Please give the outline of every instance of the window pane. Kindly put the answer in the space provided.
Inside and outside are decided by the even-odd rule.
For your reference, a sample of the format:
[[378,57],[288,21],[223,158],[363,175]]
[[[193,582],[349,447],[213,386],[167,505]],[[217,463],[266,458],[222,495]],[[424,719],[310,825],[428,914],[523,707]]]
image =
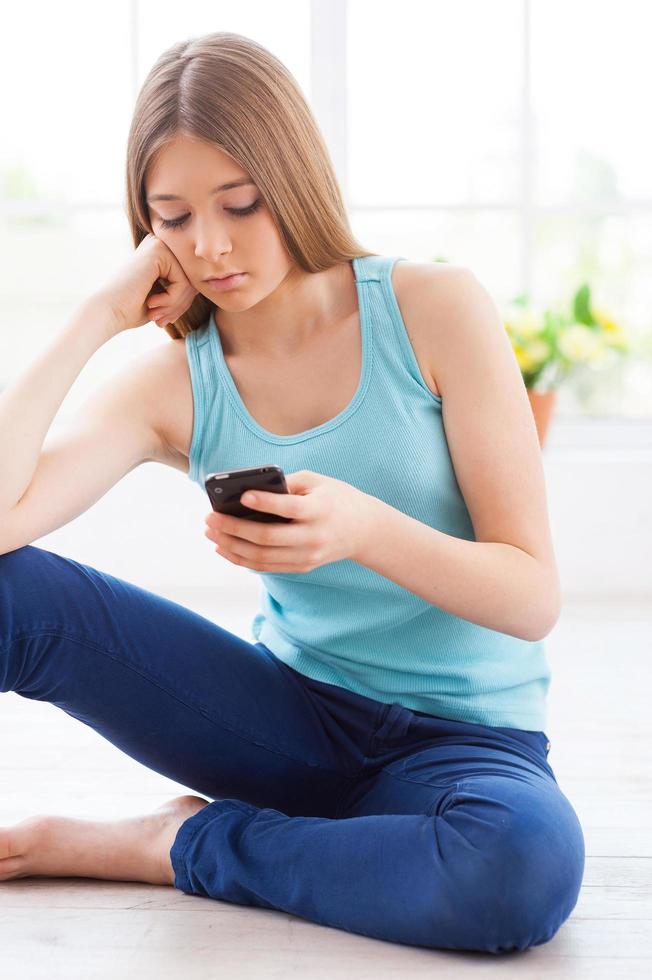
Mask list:
[[[33,31],[34,11],[28,4],[12,8],[11,31],[18,37],[29,38],[29,58],[22,45],[7,45],[1,64],[3,90],[15,93],[14,100],[3,100],[5,137],[0,152],[3,203],[8,218],[0,227],[0,258],[4,272],[0,284],[0,388],[22,369],[83,299],[99,287],[134,251],[124,207],[124,174],[127,137],[136,90],[158,56],[173,42],[219,29],[242,33],[269,48],[286,64],[306,93],[309,80],[310,6],[302,0],[285,0],[272,6],[260,0],[233,5],[216,16],[214,5],[199,3],[144,2],[137,5],[121,0],[109,6],[70,1],[61,5],[38,5],[39,31]],[[96,377],[95,364],[105,363],[112,350],[136,349],[162,341],[158,327],[143,327],[96,355],[77,381],[71,399],[73,403]],[[138,37],[133,31],[131,8],[137,8]],[[60,413],[66,415],[67,398]]]
[[598,371],[583,369],[560,388],[560,409],[571,414],[615,414],[635,417],[652,415],[652,276],[652,222],[649,215],[607,215],[592,217],[569,215],[541,215],[535,223],[535,263],[532,295],[535,302],[544,306],[562,304],[568,306],[575,292],[583,282],[589,282],[594,307],[603,311],[626,331],[639,352],[615,362],[614,367]]
[[132,88],[128,0],[115,0],[110,4],[96,4],[73,0],[63,3],[11,4],[10,31],[5,31],[0,70],[0,86],[2,90],[3,138],[0,148],[1,195],[14,206],[23,202],[32,206],[40,200],[69,205],[104,202],[116,205],[122,200],[125,141],[132,101]]
[[348,11],[349,171],[349,198],[353,204],[438,204],[511,201],[519,189],[519,122],[522,70],[521,52],[522,0],[458,0],[453,4],[446,0],[404,0],[399,4],[389,0],[349,0]]
[[652,4],[647,0],[572,0],[534,0],[532,7],[532,91],[536,141],[536,195],[538,203],[551,204],[575,200],[601,200],[652,197],[652,145],[649,128],[652,63],[649,52],[652,29]]
[[[0,289],[0,390],[26,367],[64,325],[82,300],[99,288],[127,259],[133,248],[125,216],[120,208],[99,210],[85,209],[70,212],[59,219],[28,222],[12,221],[8,227],[0,227],[0,260],[4,273]],[[85,367],[62,404],[57,417],[63,418],[89,394],[113,364],[124,363],[125,353],[134,354],[163,340],[157,326],[148,324],[136,330],[127,331],[95,353]]]
[[384,210],[357,211],[349,208],[353,231],[360,243],[371,251],[381,254],[400,255],[415,261],[431,261],[442,258],[454,264],[470,267],[489,291],[496,302],[507,302],[517,293],[519,280],[519,239],[516,215],[509,213],[496,213],[473,211],[469,213]]

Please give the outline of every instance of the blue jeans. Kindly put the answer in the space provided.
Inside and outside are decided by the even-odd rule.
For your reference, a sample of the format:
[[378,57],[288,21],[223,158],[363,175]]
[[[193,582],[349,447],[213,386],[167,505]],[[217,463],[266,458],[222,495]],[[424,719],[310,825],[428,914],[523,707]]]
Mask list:
[[500,953],[549,941],[576,906],[584,870],[584,838],[578,818],[547,762],[547,733],[458,722],[365,697],[303,675],[278,660],[262,643],[251,644],[181,605],[87,565],[31,545],[0,556],[0,690],[55,704],[141,763],[212,801],[180,826],[170,852],[176,887],[186,893],[233,903],[282,910],[320,924],[402,944]]

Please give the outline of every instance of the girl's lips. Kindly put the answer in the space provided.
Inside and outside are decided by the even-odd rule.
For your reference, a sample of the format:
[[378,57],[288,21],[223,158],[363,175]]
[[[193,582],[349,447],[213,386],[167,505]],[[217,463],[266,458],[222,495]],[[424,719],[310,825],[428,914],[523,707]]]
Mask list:
[[246,275],[246,273],[240,273],[220,279],[215,278],[206,280],[207,284],[212,288],[219,290],[224,290],[232,288],[240,284]]

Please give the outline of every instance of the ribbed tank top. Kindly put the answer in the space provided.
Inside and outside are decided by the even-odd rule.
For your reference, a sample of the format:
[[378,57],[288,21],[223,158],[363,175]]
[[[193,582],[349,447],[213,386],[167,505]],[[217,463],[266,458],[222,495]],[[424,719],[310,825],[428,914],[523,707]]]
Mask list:
[[[383,702],[394,703],[435,716],[479,724],[539,731],[546,727],[546,697],[551,678],[542,641],[531,642],[480,626],[443,610],[365,566],[349,559],[332,562],[305,573],[252,573],[260,576],[259,607],[252,621],[250,637],[298,672]],[[353,258],[362,345],[362,366],[358,387],[348,406],[327,422],[293,435],[275,435],[257,423],[246,408],[226,363],[214,315],[184,339],[193,389],[194,414],[188,476],[204,490],[204,479],[209,472],[276,463],[286,474],[305,469],[343,480],[431,527],[465,540],[476,540],[471,519],[455,475],[443,425],[441,397],[433,394],[425,383],[403,321],[391,281],[392,267],[401,257],[376,255]]]

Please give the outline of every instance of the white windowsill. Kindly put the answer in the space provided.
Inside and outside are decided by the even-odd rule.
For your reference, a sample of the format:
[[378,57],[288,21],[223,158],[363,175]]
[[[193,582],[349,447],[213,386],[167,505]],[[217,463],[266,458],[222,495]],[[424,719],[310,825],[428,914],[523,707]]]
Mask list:
[[544,454],[560,450],[581,453],[585,451],[604,450],[610,453],[621,451],[632,452],[652,452],[652,418],[632,418],[612,416],[597,416],[576,417],[560,415],[553,415],[546,438]]

